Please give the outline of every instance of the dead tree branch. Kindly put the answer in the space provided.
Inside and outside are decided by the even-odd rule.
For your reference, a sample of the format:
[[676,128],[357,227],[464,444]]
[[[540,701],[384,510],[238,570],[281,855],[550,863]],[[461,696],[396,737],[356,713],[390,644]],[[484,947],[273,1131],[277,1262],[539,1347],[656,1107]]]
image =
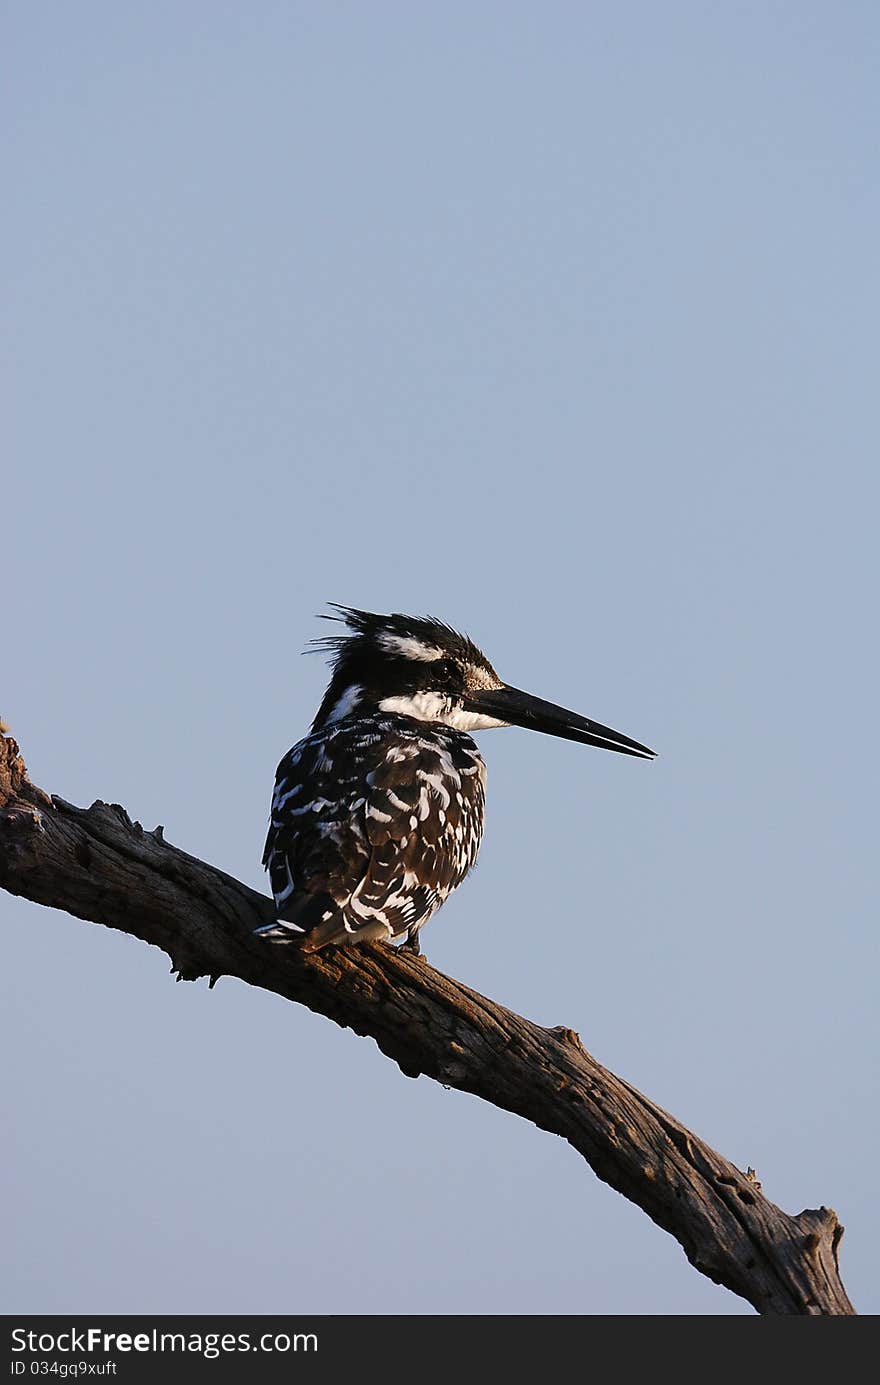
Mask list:
[[767,1200],[751,1172],[744,1174],[647,1098],[594,1061],[570,1028],[547,1029],[524,1019],[415,958],[378,945],[305,954],[294,947],[280,949],[252,937],[252,930],[273,915],[272,901],[219,870],[165,842],[160,828],[148,833],[118,806],[99,802],[83,810],[38,789],[29,781],[15,741],[0,736],[0,885],[13,894],[122,931],[165,950],[180,978],[231,976],[279,994],[371,1039],[411,1077],[422,1075],[478,1096],[568,1140],[602,1179],[640,1207],[678,1240],[695,1269],[747,1299],[761,1314],[848,1315],[855,1313],[839,1278],[838,1251],[843,1231],[834,1212],[825,1207],[790,1216]]

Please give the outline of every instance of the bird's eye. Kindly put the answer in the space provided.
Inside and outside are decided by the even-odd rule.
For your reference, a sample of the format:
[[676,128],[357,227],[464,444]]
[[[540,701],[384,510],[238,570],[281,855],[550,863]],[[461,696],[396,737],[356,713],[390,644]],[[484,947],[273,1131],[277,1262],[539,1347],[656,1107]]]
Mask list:
[[455,661],[449,658],[445,658],[432,663],[432,672],[438,685],[457,685],[461,680],[461,672]]

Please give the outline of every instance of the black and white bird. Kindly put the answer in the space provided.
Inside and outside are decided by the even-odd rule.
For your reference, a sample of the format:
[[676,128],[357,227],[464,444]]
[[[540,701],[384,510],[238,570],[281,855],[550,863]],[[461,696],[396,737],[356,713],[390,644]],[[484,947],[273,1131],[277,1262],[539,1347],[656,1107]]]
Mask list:
[[256,932],[275,941],[299,941],[303,949],[383,939],[419,953],[418,932],[475,864],[483,828],[486,768],[470,732],[513,724],[640,758],[653,759],[653,751],[616,731],[506,685],[473,642],[436,619],[376,614],[334,605],[348,633],[313,642],[332,652],[332,677],[309,735],[289,751],[278,765],[263,864],[268,869],[278,919]]

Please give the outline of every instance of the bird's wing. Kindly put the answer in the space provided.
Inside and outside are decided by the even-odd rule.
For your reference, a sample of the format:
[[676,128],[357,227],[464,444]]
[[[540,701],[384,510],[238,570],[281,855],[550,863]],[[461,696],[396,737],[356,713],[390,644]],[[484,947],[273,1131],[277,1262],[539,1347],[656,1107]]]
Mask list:
[[300,743],[279,765],[265,856],[280,917],[308,930],[319,929],[314,944],[367,930],[374,936],[400,936],[423,923],[461,880],[476,856],[483,803],[483,767],[475,746],[445,746],[413,729],[404,733],[398,724],[384,733],[355,722]]
[[[414,736],[410,742],[395,743],[368,777],[369,793],[365,809],[367,833],[372,849],[369,872],[358,893],[359,902],[381,902],[396,934],[424,921],[460,881],[472,862],[460,848],[473,835],[469,830],[473,793],[462,772],[466,768],[474,772],[480,758],[454,756],[433,737]],[[482,796],[482,778],[478,777],[478,790]]]
[[308,929],[342,907],[363,876],[371,854],[363,823],[363,788],[355,771],[352,745],[346,743],[349,738],[331,729],[307,738],[291,749],[278,766],[272,803],[270,824],[262,862],[268,870],[279,918]]

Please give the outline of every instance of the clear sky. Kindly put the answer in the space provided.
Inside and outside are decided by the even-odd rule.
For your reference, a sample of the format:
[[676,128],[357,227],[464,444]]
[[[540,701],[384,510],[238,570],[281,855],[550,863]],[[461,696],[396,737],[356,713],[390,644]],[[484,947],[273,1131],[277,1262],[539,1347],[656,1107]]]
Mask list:
[[[174,842],[264,889],[260,860],[275,764],[314,716],[326,670],[300,653],[326,600],[439,616],[468,630],[507,679],[657,747],[652,765],[509,729],[481,735],[490,778],[487,833],[477,871],[422,935],[430,962],[541,1023],[576,1027],[589,1050],[746,1168],[785,1210],[831,1204],[844,1222],[843,1279],[860,1310],[880,1312],[877,1270],[876,650],[879,9],[871,3],[294,3],[97,3],[17,5],[5,18],[2,248],[6,282],[2,577],[5,632],[0,702],[38,784],[73,801],[114,800]],[[4,1097],[4,1311],[721,1314],[752,1310],[693,1271],[675,1242],[595,1177],[567,1144],[467,1096],[406,1078],[368,1042],[240,982],[174,986],[163,955],[121,935],[2,896]]]

